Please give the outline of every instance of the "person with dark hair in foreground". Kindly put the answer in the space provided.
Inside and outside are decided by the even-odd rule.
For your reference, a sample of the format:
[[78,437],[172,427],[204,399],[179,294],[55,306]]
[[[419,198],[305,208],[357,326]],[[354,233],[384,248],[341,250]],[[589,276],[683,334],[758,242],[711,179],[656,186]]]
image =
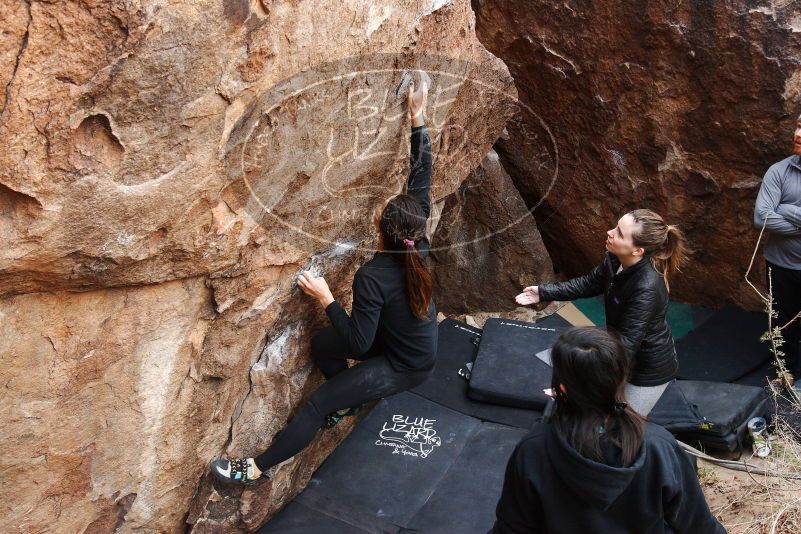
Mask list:
[[[429,247],[425,232],[430,210],[429,194],[432,169],[431,141],[423,121],[428,89],[426,82],[418,83],[418,90],[411,84],[407,101],[411,120],[411,169],[406,193],[390,199],[374,217],[378,238],[378,253],[358,270],[354,278],[352,311],[350,317],[334,299],[325,280],[306,272],[301,275],[298,283],[303,292],[319,300],[332,324],[315,335],[311,342],[311,356],[327,380],[311,396],[308,401],[265,452],[254,458],[220,459],[212,463],[212,474],[225,482],[252,484],[270,468],[292,457],[308,445],[322,426],[334,426],[342,417],[355,414],[362,404],[413,388],[428,378],[434,366],[437,343],[436,309],[432,299],[433,282],[426,265]],[[361,360],[358,365],[348,367],[346,359]]]
[[554,411],[549,421],[537,424],[515,449],[508,463],[501,496],[496,509],[497,520],[490,534],[555,533],[649,533],[726,533],[724,529],[710,512],[692,464],[671,434],[659,426],[647,422],[627,405],[624,394],[629,365],[626,349],[615,337],[603,330],[593,327],[571,328],[559,337],[552,350]]
[[564,282],[527,287],[515,298],[518,304],[525,305],[546,301],[560,301],[604,295],[606,326],[618,336],[632,358],[630,382],[626,387],[627,402],[642,416],[647,416],[677,373],[678,363],[672,333],[666,319],[669,301],[668,277],[679,269],[686,258],[687,250],[683,234],[676,226],[665,223],[661,216],[647,209],[636,209],[620,218],[616,227],[608,231],[605,246],[607,251],[602,262],[588,274]]

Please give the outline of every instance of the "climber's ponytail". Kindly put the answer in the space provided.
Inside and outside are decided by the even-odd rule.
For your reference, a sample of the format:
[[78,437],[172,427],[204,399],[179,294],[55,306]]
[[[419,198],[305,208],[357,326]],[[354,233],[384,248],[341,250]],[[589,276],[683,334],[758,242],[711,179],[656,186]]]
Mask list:
[[379,223],[384,250],[396,254],[403,254],[406,274],[406,293],[412,313],[420,319],[427,319],[433,288],[433,280],[418,250],[419,243],[425,237],[426,219],[420,202],[412,196],[406,195],[397,195],[388,201],[381,215]]
[[420,254],[413,246],[405,253],[406,276],[406,291],[413,314],[421,319],[426,319],[428,316],[429,305],[433,288],[433,281],[430,273],[426,267]]

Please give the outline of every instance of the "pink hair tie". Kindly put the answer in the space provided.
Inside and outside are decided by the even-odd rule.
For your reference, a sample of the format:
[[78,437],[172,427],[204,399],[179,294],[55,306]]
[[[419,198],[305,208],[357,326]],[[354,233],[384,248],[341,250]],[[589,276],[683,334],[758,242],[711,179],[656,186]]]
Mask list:
[[415,243],[414,240],[408,239],[404,239],[403,242],[406,247],[413,247]]

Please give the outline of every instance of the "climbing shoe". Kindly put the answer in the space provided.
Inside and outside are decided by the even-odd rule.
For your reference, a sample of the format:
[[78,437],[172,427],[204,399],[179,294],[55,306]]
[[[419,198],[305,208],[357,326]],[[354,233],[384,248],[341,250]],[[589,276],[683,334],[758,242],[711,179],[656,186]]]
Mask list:
[[360,413],[361,407],[355,407],[353,408],[344,409],[334,412],[330,413],[326,418],[324,426],[325,428],[329,428],[333,427],[339,423],[343,417],[355,416]]
[[231,459],[220,459],[213,462],[211,466],[211,470],[215,477],[223,482],[236,484],[255,485],[260,475],[255,475],[258,471],[253,458],[233,458]]

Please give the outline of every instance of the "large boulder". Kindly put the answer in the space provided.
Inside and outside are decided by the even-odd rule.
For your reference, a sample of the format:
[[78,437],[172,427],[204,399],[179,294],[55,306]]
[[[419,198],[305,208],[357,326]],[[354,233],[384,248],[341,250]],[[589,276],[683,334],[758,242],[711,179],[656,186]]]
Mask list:
[[0,37],[0,238],[0,352],[3,356],[0,510],[6,532],[180,532],[190,523],[197,532],[231,532],[254,529],[303,487],[312,472],[348,431],[348,424],[322,434],[307,450],[279,468],[273,481],[247,490],[214,487],[206,475],[208,462],[222,454],[253,454],[266,447],[319,379],[308,358],[308,338],[325,320],[320,308],[299,293],[294,279],[302,268],[325,274],[336,297],[347,304],[353,272],[374,246],[369,214],[384,198],[399,191],[408,172],[408,129],[402,92],[395,94],[404,68],[421,67],[431,72],[429,122],[435,155],[434,198],[449,196],[490,149],[511,113],[516,93],[506,67],[477,41],[468,1],[334,2],[322,10],[317,2],[213,1],[1,2],[5,28]]
[[553,279],[553,269],[535,220],[502,165],[495,151],[491,151],[455,192],[446,198],[432,244],[432,253],[436,300],[439,311],[454,314],[509,311],[518,307],[513,298],[526,286]]
[[665,0],[651,2],[519,1],[476,0],[477,32],[484,45],[508,64],[520,93],[521,109],[509,126],[509,138],[496,146],[504,165],[534,213],[555,266],[570,276],[587,272],[602,256],[605,233],[624,212],[641,207],[652,208],[686,232],[695,251],[692,262],[670,282],[675,298],[718,307],[727,301],[748,306],[759,305],[744,278],[758,233],[752,227],[753,204],[763,174],[772,163],[789,155],[793,123],[801,109],[801,22],[797,2],[759,2],[744,1],[679,2]]

